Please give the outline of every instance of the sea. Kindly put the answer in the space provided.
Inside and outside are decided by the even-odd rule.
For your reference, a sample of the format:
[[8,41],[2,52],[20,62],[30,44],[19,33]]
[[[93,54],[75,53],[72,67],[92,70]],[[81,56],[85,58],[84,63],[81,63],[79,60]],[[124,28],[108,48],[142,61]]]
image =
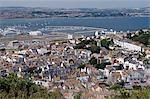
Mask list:
[[25,19],[26,18],[18,19],[0,19],[0,28],[5,28],[11,26],[27,26],[31,28],[38,27],[36,28],[41,28],[47,26],[76,26],[93,27],[109,29],[112,29],[116,31],[135,31],[141,29],[150,28],[150,17],[105,17],[103,18],[41,18]]

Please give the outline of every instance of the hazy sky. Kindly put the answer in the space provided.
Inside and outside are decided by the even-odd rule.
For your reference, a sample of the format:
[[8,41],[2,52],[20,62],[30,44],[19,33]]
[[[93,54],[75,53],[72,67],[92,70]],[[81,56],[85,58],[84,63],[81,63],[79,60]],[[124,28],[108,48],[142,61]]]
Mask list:
[[150,7],[150,3],[149,0],[0,0],[0,6],[17,6],[34,7],[41,7],[58,8],[129,8],[146,7]]

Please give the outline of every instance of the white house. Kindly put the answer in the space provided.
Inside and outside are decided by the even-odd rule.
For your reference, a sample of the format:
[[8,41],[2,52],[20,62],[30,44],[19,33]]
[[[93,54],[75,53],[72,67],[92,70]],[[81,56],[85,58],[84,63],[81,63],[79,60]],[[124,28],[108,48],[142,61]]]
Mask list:
[[29,35],[36,36],[43,35],[41,31],[33,31],[29,32]]
[[46,80],[34,80],[33,82],[38,85],[42,85],[44,87],[49,88],[49,82]]
[[127,68],[128,65],[129,69],[131,69],[136,70],[137,68],[137,64],[129,63],[127,60],[124,64],[124,68]]
[[73,35],[69,34],[68,35],[68,39],[73,39]]

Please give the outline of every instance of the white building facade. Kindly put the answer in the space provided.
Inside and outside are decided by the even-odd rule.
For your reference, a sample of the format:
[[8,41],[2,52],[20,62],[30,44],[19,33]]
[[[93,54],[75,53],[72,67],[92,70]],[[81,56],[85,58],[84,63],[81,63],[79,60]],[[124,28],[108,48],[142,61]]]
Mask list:
[[142,51],[142,47],[140,46],[135,45],[127,42],[117,40],[113,40],[114,44],[115,44],[122,47],[122,48],[132,51],[136,51],[141,52]]

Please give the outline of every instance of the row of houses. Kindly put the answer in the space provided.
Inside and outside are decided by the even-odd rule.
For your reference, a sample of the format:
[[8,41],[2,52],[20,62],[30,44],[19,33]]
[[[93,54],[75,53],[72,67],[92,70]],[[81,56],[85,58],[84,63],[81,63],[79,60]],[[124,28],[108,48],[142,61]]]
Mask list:
[[[115,34],[105,35],[99,35],[96,32],[96,36],[92,36],[77,38],[70,37],[66,42],[62,41],[48,42],[40,40],[20,41],[12,41],[8,44],[7,48],[15,48],[15,50],[11,50],[5,49],[0,50],[1,76],[7,76],[9,72],[16,72],[18,76],[24,78],[29,77],[37,84],[47,88],[51,90],[58,88],[66,99],[71,99],[77,93],[82,93],[82,99],[90,97],[94,99],[102,99],[113,93],[108,90],[113,84],[117,83],[124,82],[123,86],[127,88],[132,89],[134,85],[143,87],[150,86],[150,76],[149,61],[145,60],[145,58],[149,58],[149,50],[148,48],[144,50],[146,55],[142,56],[143,55],[141,52],[142,47],[133,44],[128,42],[128,43],[122,40],[118,40],[114,39]],[[98,43],[97,47],[102,39],[109,39],[113,39],[114,44],[112,45],[113,49],[109,49],[101,46],[99,53],[92,53],[90,50],[82,48],[80,49],[74,49],[74,46],[79,43],[83,40],[94,40]],[[103,69],[99,69],[97,68],[89,62],[94,56],[97,62],[96,66],[97,65],[107,62],[107,63]],[[84,65],[82,68],[81,64]]]

